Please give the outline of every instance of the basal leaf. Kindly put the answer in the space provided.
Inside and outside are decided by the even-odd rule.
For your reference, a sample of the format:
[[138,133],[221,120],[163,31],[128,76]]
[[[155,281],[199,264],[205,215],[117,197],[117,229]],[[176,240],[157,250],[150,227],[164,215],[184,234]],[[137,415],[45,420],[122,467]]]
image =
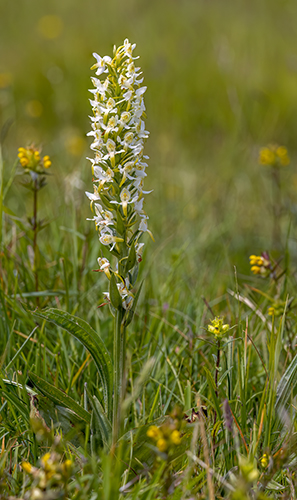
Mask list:
[[33,313],[37,316],[47,320],[64,329],[67,331],[82,343],[92,356],[97,366],[103,389],[105,410],[109,416],[111,415],[112,407],[113,376],[112,365],[112,360],[104,343],[93,328],[88,323],[83,320],[64,311],[52,308],[54,309],[47,309],[41,312]]
[[48,397],[52,401],[56,404],[66,407],[77,415],[87,423],[89,424],[91,419],[90,413],[88,412],[72,398],[62,391],[33,373],[29,373],[28,375],[31,381],[34,385],[43,395]]

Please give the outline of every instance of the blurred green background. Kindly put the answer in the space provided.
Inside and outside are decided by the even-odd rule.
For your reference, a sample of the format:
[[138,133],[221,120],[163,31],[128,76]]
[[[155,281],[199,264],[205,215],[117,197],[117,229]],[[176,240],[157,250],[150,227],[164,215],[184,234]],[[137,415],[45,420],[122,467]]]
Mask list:
[[[146,95],[148,140],[146,150],[150,157],[146,188],[155,190],[147,199],[146,205],[156,242],[148,244],[147,262],[167,277],[173,263],[182,269],[181,280],[192,279],[195,286],[189,288],[192,294],[215,278],[222,289],[236,265],[242,275],[249,272],[248,255],[271,249],[271,185],[268,169],[258,165],[258,148],[272,142],[286,145],[291,157],[291,165],[282,171],[283,203],[286,213],[282,220],[284,236],[287,231],[289,220],[293,221],[290,241],[291,249],[295,248],[295,232],[297,175],[295,166],[297,117],[297,0],[208,0],[132,0],[120,1],[70,0],[41,2],[36,0],[0,0],[0,127],[11,120],[12,124],[4,141],[5,179],[8,178],[19,147],[32,143],[43,145],[43,152],[52,158],[51,176],[42,196],[41,212],[52,224],[44,232],[43,244],[48,261],[54,260],[66,243],[70,227],[84,235],[93,231],[93,225],[84,220],[91,214],[83,191],[91,189],[91,171],[87,160],[90,105],[88,101],[93,51],[102,55],[111,55],[113,44],[120,45],[126,37],[137,44],[136,50],[148,89]],[[16,179],[4,201],[19,218],[30,210],[27,192]],[[78,236],[77,260],[87,259],[91,269],[100,250],[95,233],[86,258]]]

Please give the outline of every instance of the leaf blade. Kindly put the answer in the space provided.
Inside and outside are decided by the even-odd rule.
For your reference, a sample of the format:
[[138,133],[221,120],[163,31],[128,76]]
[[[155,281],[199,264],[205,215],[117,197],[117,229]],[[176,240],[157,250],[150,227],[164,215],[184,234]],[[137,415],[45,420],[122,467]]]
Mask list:
[[103,341],[88,323],[79,318],[59,309],[51,308],[41,312],[34,312],[36,316],[51,322],[65,330],[72,335],[83,344],[85,348],[89,351],[93,358],[98,370],[103,389],[105,410],[109,416],[111,414],[112,406],[113,377],[112,364],[111,358]]
[[80,405],[73,399],[61,390],[57,388],[40,377],[33,373],[28,373],[29,378],[36,388],[45,396],[55,403],[65,407],[73,412],[77,415],[87,423],[89,424],[91,419],[90,413],[88,412]]

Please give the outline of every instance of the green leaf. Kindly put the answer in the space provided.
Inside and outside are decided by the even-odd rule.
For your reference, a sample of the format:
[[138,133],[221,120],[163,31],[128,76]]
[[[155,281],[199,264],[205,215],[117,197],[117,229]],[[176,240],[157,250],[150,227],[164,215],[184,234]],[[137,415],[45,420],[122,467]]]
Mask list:
[[124,320],[124,326],[127,327],[131,322],[133,318],[137,305],[141,291],[143,285],[143,281],[142,281],[136,294],[134,298],[132,306],[130,310],[128,312],[127,310],[127,315]]
[[127,273],[128,271],[134,267],[136,260],[135,242],[133,240],[133,242],[130,249],[127,261],[126,262],[125,272]]
[[102,202],[105,206],[107,208],[110,210],[114,210],[114,205],[110,203],[110,200],[104,195],[100,193],[100,197]]
[[87,423],[89,424],[91,419],[91,415],[80,405],[73,399],[65,393],[51,384],[39,377],[35,374],[31,373],[28,373],[29,378],[34,385],[43,395],[48,397],[52,401],[56,404],[63,406],[72,411]]
[[297,383],[297,354],[295,356],[283,375],[278,385],[275,405],[275,409],[277,414],[284,408],[285,408],[289,400],[290,396],[296,392],[295,388]]
[[89,398],[89,402],[92,408],[93,413],[92,422],[92,426],[94,434],[100,434],[105,448],[109,449],[110,444],[111,440],[112,429],[111,424],[106,415],[98,399],[94,396],[92,397],[88,392]]
[[64,311],[52,308],[54,309],[47,309],[41,312],[35,312],[34,315],[41,318],[45,319],[66,330],[83,344],[85,348],[89,351],[93,358],[97,366],[103,389],[105,410],[110,416],[112,409],[113,375],[112,361],[104,343],[93,328],[88,323],[83,320]]
[[122,307],[122,300],[119,292],[114,274],[111,275],[110,284],[110,300],[112,304],[115,308],[120,310]]
[[119,210],[118,208],[117,215],[117,220],[116,229],[119,234],[122,235],[125,233],[125,229],[126,229],[121,215]]
[[14,409],[18,411],[23,417],[27,424],[29,423],[29,419],[30,417],[28,408],[26,404],[20,398],[20,397],[7,387],[7,388],[2,390],[0,386],[0,393],[3,398],[8,401],[8,403],[14,407]]
[[204,365],[204,369],[208,382],[208,386],[210,390],[212,396],[214,407],[217,413],[219,419],[221,420],[222,418],[220,406],[218,399],[218,398],[216,395],[216,388],[214,380],[211,373],[207,367],[205,366]]

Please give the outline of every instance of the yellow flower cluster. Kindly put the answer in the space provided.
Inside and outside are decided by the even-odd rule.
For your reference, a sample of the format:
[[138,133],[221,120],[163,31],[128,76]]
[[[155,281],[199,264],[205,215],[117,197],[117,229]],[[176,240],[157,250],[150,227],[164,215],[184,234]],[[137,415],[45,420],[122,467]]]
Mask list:
[[268,315],[277,317],[281,316],[284,312],[286,303],[285,302],[280,300],[276,300],[271,307],[268,308]]
[[18,155],[21,166],[28,171],[32,171],[38,173],[43,173],[44,169],[50,168],[51,164],[50,157],[47,155],[41,158],[39,150],[32,146],[25,148],[21,146],[18,150]]
[[258,275],[258,274],[265,277],[269,275],[271,266],[270,262],[271,261],[266,258],[262,256],[251,255],[249,258],[251,267],[251,270],[253,274]]
[[174,425],[163,424],[160,428],[154,425],[149,427],[147,432],[147,436],[152,439],[155,443],[160,452],[167,452],[171,449],[177,445],[181,444],[181,435],[180,431],[176,429]]
[[220,338],[224,336],[227,332],[230,329],[229,324],[224,324],[223,322],[223,318],[221,318],[215,317],[215,319],[211,321],[211,325],[210,323],[207,328],[209,332],[213,333],[217,338]]
[[259,162],[261,165],[277,167],[286,166],[290,164],[290,160],[287,149],[285,147],[276,145],[270,145],[261,149],[259,155]]
[[51,488],[55,489],[64,485],[68,482],[73,470],[73,463],[70,459],[61,463],[61,454],[54,452],[48,452],[41,458],[40,463],[41,467],[39,468],[33,466],[28,462],[22,462],[22,468],[26,473],[30,474],[33,479],[32,489],[30,492],[30,499],[33,500],[44,498],[43,492],[50,490]]

